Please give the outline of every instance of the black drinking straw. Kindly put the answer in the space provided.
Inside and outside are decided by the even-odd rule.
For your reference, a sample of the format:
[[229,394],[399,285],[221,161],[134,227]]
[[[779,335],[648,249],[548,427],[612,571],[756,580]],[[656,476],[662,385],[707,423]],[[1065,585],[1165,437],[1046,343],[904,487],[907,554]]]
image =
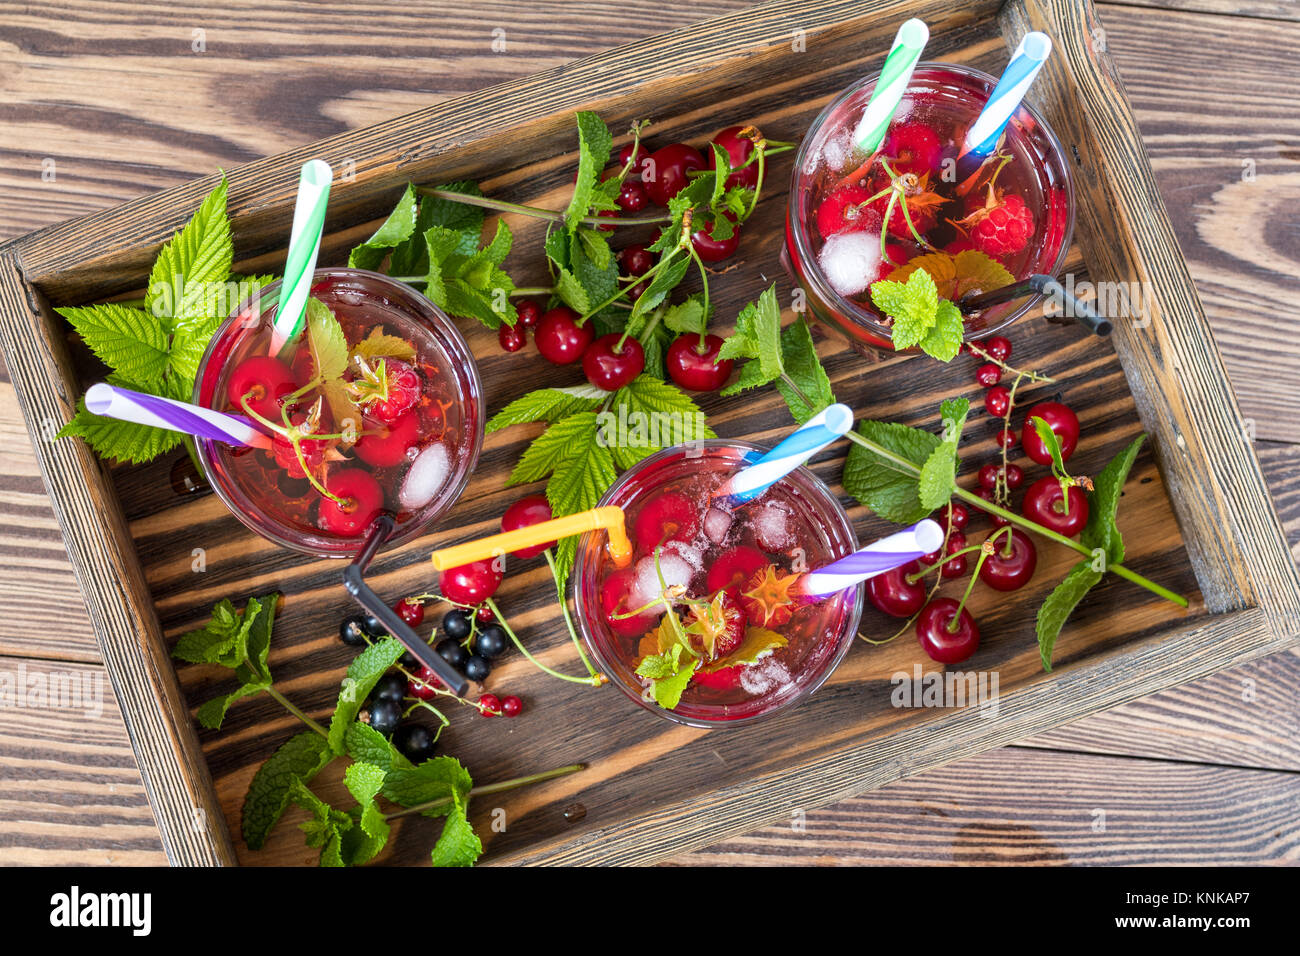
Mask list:
[[391,517],[382,515],[375,519],[356,557],[343,571],[344,587],[360,606],[378,620],[392,637],[398,640],[422,664],[431,669],[448,689],[459,697],[464,697],[469,687],[469,681],[414,632],[409,625],[364,582],[364,573],[380,546],[392,531],[394,525]]
[[1032,274],[1025,280],[981,294],[964,296],[956,303],[963,313],[972,313],[1025,296],[1036,293],[1056,297],[1064,304],[1065,314],[1099,336],[1108,336],[1112,330],[1112,324],[1110,320],[1102,316],[1089,304],[1066,292],[1057,279],[1047,274]]

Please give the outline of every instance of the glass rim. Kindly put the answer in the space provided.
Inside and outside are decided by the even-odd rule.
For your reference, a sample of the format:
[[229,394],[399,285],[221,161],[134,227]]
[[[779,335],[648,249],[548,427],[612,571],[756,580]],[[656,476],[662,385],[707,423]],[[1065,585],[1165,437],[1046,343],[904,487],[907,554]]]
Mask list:
[[[786,219],[789,233],[795,244],[800,266],[800,280],[812,284],[818,297],[872,333],[892,342],[891,329],[857,303],[835,291],[826,280],[803,231],[797,227],[794,199],[810,145],[828,117],[846,100],[864,87],[877,81],[882,71],[877,70],[843,89],[818,113],[795,153]],[[1055,278],[1067,259],[1072,240],[1076,214],[1073,177],[1062,143],[1050,123],[1025,99],[1016,108],[1025,111],[1061,158],[1064,188],[1067,196],[1068,214],[1061,247],[1050,271]],[[971,341],[999,333],[1040,303],[1047,296],[1040,292],[1032,292],[999,322],[974,329],[963,326],[963,342]],[[907,97],[918,74],[930,70],[952,70],[995,86],[997,78],[971,65],[942,61],[921,61],[917,65],[903,95]]]
[[[839,636],[839,645],[823,665],[820,673],[787,700],[770,710],[738,718],[712,719],[679,714],[644,700],[640,693],[612,675],[613,667],[594,639],[594,627],[582,609],[582,586],[586,579],[585,563],[592,545],[598,546],[598,533],[587,532],[579,540],[570,577],[572,597],[579,613],[575,615],[584,644],[614,685],[641,708],[678,724],[704,729],[745,726],[786,712],[804,701],[821,687],[841,664],[854,644],[864,607],[864,587],[860,582],[856,587],[843,632]],[[646,469],[670,458],[683,455],[694,447],[728,448],[762,452],[769,450],[743,439],[715,438],[671,446],[646,457],[623,473],[600,499],[598,506],[609,505],[619,492]],[[785,481],[794,476],[832,506],[829,510],[837,515],[850,552],[857,550],[859,542],[852,520],[829,485],[804,465],[800,465],[780,481]]]
[[[452,319],[420,291],[379,272],[343,266],[317,267],[313,273],[313,284],[329,277],[362,277],[403,296],[411,296],[428,309],[440,326],[431,329],[416,315],[407,315],[408,320],[418,325],[435,338],[445,334],[451,351],[461,353],[448,356],[459,363],[468,380],[465,398],[474,405],[476,424],[466,462],[446,499],[446,504],[387,538],[378,549],[384,552],[413,540],[458,502],[477,464],[485,439],[485,405],[482,380],[472,352]],[[292,536],[284,522],[260,509],[271,520],[264,526],[254,522],[219,480],[215,479],[211,459],[214,442],[207,439],[191,439],[202,475],[214,493],[238,521],[260,537],[288,550],[314,557],[352,559],[364,543],[364,535],[357,537],[355,547],[344,550],[330,550],[314,547]],[[280,278],[260,288],[236,306],[213,334],[199,363],[191,400],[202,406],[201,391],[205,371],[221,338],[250,305],[256,302],[260,305],[259,320],[271,303],[261,304],[269,290],[278,295],[284,281]]]

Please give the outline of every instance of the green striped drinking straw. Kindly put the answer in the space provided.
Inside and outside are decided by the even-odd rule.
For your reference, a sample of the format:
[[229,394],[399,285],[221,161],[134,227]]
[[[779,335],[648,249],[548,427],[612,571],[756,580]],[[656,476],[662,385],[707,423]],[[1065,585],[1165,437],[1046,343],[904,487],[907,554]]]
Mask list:
[[921,19],[911,18],[901,25],[853,137],[856,148],[871,156],[879,149],[929,37],[928,26]]
[[286,344],[294,341],[303,329],[306,308],[319,251],[332,176],[332,167],[318,158],[302,165],[279,304],[272,332],[270,355],[279,355]]

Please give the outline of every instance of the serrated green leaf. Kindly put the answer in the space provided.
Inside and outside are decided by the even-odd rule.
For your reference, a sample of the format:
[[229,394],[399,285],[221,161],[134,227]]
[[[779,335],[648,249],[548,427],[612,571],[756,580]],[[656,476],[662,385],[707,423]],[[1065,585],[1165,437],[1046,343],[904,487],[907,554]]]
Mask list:
[[[390,264],[390,272],[394,275],[423,275],[429,268],[427,243],[419,243],[418,237],[425,235],[430,228],[438,228],[454,238],[449,252],[466,257],[471,256],[478,250],[486,213],[482,208],[425,194],[420,197],[416,229],[412,238],[395,249]],[[438,186],[438,190],[478,197],[483,195],[477,184],[470,181],[457,181]]]
[[689,255],[678,249],[668,254],[667,258],[660,263],[649,284],[635,301],[629,321],[633,321],[640,316],[651,312],[663,302],[670,292],[682,282],[692,261]]
[[954,446],[944,441],[930,455],[923,466],[918,481],[918,496],[920,504],[928,513],[948,502],[955,488],[956,459]]
[[936,313],[935,323],[920,343],[921,350],[942,362],[949,362],[960,352],[964,335],[964,324],[961,312],[952,302],[944,300],[939,303]]
[[574,455],[580,454],[583,446],[594,443],[598,415],[592,410],[570,415],[552,424],[531,443],[512,472],[508,482],[512,485],[537,481],[549,474]]
[[178,432],[94,415],[85,410],[84,399],[79,399],[77,412],[72,419],[61,428],[56,437],[78,437],[86,441],[101,458],[128,463],[143,463],[151,460],[183,443],[183,435]]
[[[188,287],[226,281],[234,258],[227,209],[228,184],[223,174],[221,181],[205,199],[186,225],[163,246],[151,270],[145,301],[145,311],[164,320],[164,324],[179,313]],[[162,309],[160,300],[164,295],[170,304]]]
[[340,851],[344,863],[349,866],[363,864],[373,859],[387,843],[391,829],[383,813],[375,803],[375,798],[382,788],[386,773],[382,767],[364,762],[353,762],[345,772],[345,784],[348,790],[358,802],[358,806],[349,811],[349,817],[354,825],[342,833]]
[[1125,546],[1116,521],[1118,506],[1125,482],[1145,439],[1145,434],[1138,436],[1099,473],[1093,481],[1093,490],[1088,492],[1089,506],[1089,517],[1080,537],[1081,543],[1090,550],[1102,549],[1109,564],[1123,563],[1125,555]]
[[676,673],[670,676],[654,680],[651,686],[653,694],[657,704],[667,710],[671,710],[677,707],[686,688],[700,663],[698,658],[691,657],[680,665]]
[[[895,349],[901,350],[921,344],[936,323],[938,308],[937,288],[932,277],[923,269],[916,269],[899,290],[895,287],[899,284],[879,281],[871,285],[871,298],[880,310],[894,319],[891,335]],[[878,300],[877,288],[882,286]]]
[[456,759],[448,756],[438,756],[410,768],[393,768],[385,777],[382,792],[387,799],[403,807],[413,807],[438,801],[446,802],[420,810],[423,816],[436,817],[448,815],[458,798],[465,802],[473,785],[470,775]]
[[91,351],[108,367],[127,376],[148,392],[161,386],[168,364],[168,333],[156,318],[145,311],[111,303],[79,308],[60,308],[55,310],[69,322]]
[[[769,384],[774,379],[765,373],[760,362],[756,360],[751,360],[742,365],[736,379],[722,389],[719,394],[724,397],[729,397],[749,389]],[[780,383],[777,388],[781,388]],[[782,394],[786,394],[783,389]]]
[[289,739],[259,767],[250,784],[242,809],[242,831],[245,842],[251,849],[261,849],[270,831],[279,819],[288,803],[292,782],[310,780],[333,758],[326,739],[313,731],[305,731]]
[[588,259],[599,271],[608,269],[613,255],[607,239],[604,235],[592,228],[584,227],[579,227],[575,233],[581,243]]
[[411,769],[411,763],[392,743],[390,739],[381,734],[368,725],[360,722],[354,722],[347,727],[344,738],[347,755],[353,760],[374,765],[386,771],[394,769]]
[[308,340],[316,375],[327,381],[340,378],[347,369],[349,350],[345,335],[340,324],[326,304],[316,298],[309,298],[306,307],[306,321]]
[[556,294],[563,302],[580,315],[586,315],[596,303],[591,300],[582,284],[567,267],[557,267],[554,287]]
[[202,727],[212,730],[220,729],[227,711],[232,704],[241,698],[256,695],[270,686],[270,681],[260,681],[243,684],[234,691],[212,699],[199,706],[196,711],[196,718]]
[[[784,377],[776,378],[776,387],[786,402],[793,418],[801,425],[836,401],[829,379],[818,358],[809,327],[803,317],[799,317],[796,321],[782,331],[780,337],[782,362]],[[786,376],[798,387],[794,389],[785,381]]]
[[583,385],[564,388],[548,388],[530,392],[511,402],[492,417],[487,424],[485,431],[489,434],[515,424],[539,421],[555,422],[576,412],[595,410],[608,397],[608,393],[592,385]]
[[1044,669],[1048,671],[1052,669],[1051,660],[1055,643],[1064,624],[1079,602],[1102,579],[1102,572],[1094,570],[1090,559],[1085,559],[1074,566],[1066,576],[1048,596],[1040,607],[1037,616],[1036,627],[1041,659]]
[[[350,250],[348,267],[374,270],[395,247],[411,238],[415,233],[417,222],[416,211],[418,198],[413,185],[409,183],[392,212],[369,239]],[[409,273],[395,273],[401,275]]]
[[347,671],[329,728],[328,739],[329,748],[336,756],[346,753],[346,731],[355,720],[365,700],[384,673],[395,664],[404,652],[404,647],[393,638],[385,638],[367,647],[353,661]]
[[566,228],[572,234],[578,227],[579,221],[590,214],[598,177],[609,161],[613,140],[607,125],[595,112],[581,111],[576,114],[579,136],[579,158],[577,178],[571,199],[565,213]]
[[431,854],[431,862],[434,867],[463,867],[472,866],[482,853],[482,844],[468,821],[464,804],[458,802],[445,821],[444,828]]
[[701,293],[695,293],[682,302],[672,306],[664,313],[662,323],[666,328],[679,334],[688,334],[703,335],[706,330],[708,317]]
[[[926,516],[930,511],[920,502],[917,476],[909,473],[887,459],[855,443],[851,447],[846,459],[842,484],[846,491],[882,518],[900,524],[911,524]],[[940,443],[940,439],[931,433],[896,423],[861,421],[856,428],[859,434],[921,469]]]

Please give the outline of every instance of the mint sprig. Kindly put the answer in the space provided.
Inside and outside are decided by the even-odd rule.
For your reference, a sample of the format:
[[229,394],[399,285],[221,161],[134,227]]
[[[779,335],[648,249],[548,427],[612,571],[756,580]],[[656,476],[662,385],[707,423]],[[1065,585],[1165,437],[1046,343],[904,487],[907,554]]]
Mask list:
[[871,284],[871,298],[876,307],[893,320],[891,334],[894,346],[898,350],[919,346],[924,352],[944,362],[950,361],[960,352],[964,329],[961,311],[950,301],[939,298],[935,281],[924,269],[917,269],[904,281],[879,280]]

